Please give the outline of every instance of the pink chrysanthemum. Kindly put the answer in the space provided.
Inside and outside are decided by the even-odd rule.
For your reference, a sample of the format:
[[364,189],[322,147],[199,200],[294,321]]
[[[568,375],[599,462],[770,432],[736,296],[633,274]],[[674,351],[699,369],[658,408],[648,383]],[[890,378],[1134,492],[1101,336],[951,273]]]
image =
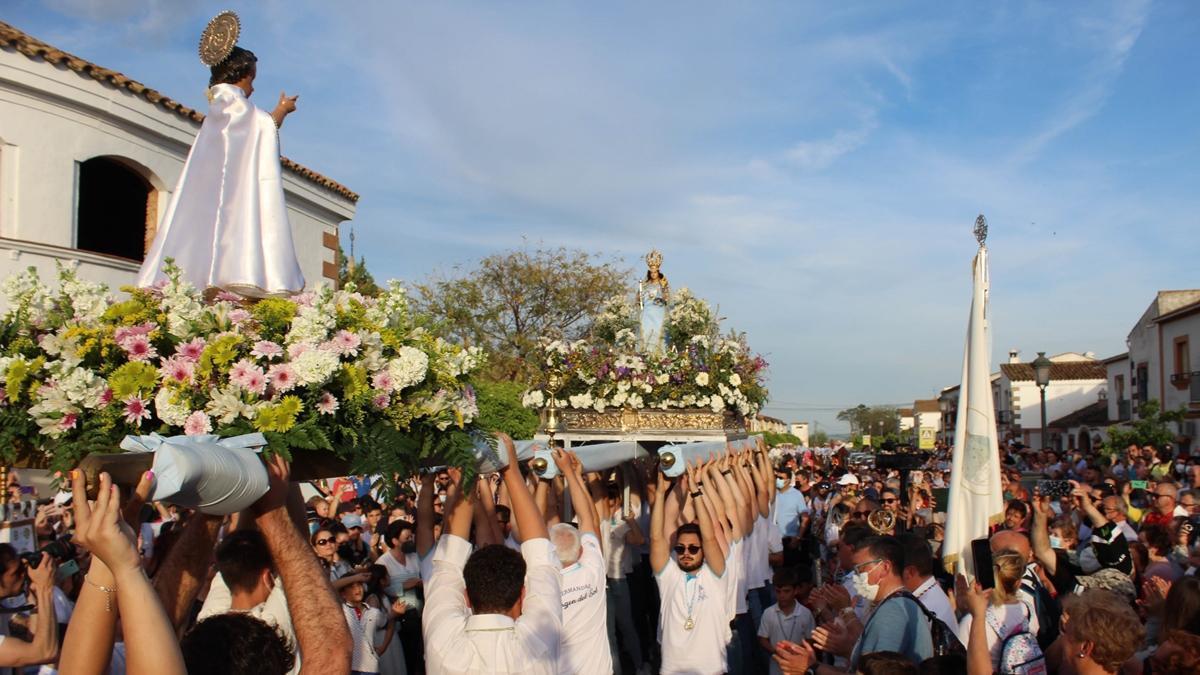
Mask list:
[[130,335],[119,343],[126,354],[131,361],[147,361],[157,357],[157,352],[153,346],[145,335]]
[[287,364],[276,364],[270,368],[267,375],[271,385],[275,391],[280,393],[288,391],[294,388],[298,383],[298,378],[293,368]]
[[337,411],[340,405],[338,399],[328,392],[323,392],[321,398],[317,404],[317,408],[320,414],[332,415]]
[[381,409],[387,408],[390,403],[390,395],[386,393],[380,393],[373,398],[372,402],[375,407]]
[[124,419],[127,423],[140,427],[142,421],[150,418],[151,414],[146,401],[136,395],[125,399]]
[[106,388],[99,398],[99,407],[109,404],[113,399],[114,394],[112,388]]
[[160,372],[164,381],[180,384],[190,384],[193,379],[195,366],[193,362],[177,356],[165,360],[160,368]]
[[241,387],[249,371],[255,367],[253,363],[245,359],[237,361],[231,368],[229,374],[230,382]]
[[179,345],[176,352],[176,356],[190,361],[195,362],[199,360],[206,345],[205,339],[198,337],[190,341]]
[[328,346],[331,350],[342,356],[358,356],[358,349],[361,344],[361,339],[357,334],[347,330],[341,330],[329,341]]
[[229,314],[229,318],[232,323],[236,325],[245,321],[251,317],[251,313],[244,309],[239,308],[231,311]]
[[255,343],[250,353],[259,358],[263,358],[270,360],[280,357],[283,353],[283,349],[279,345],[271,341],[263,340]]
[[380,371],[373,376],[372,381],[373,388],[390,392],[394,386],[394,381],[390,374],[386,371]]
[[227,291],[220,291],[215,295],[215,300],[219,301],[232,302],[237,303],[242,301],[242,297],[234,293]]
[[113,338],[116,343],[120,344],[130,337],[135,336],[147,336],[154,328],[153,324],[147,322],[133,326],[123,326],[115,329]]
[[295,360],[302,354],[308,351],[313,347],[310,343],[299,342],[289,346],[287,351],[290,359]]
[[211,422],[208,416],[202,411],[195,411],[186,420],[184,426],[184,431],[186,435],[198,435],[210,433],[212,429]]
[[242,385],[247,391],[261,396],[265,393],[267,385],[267,378],[265,374],[261,369],[255,368],[248,372],[244,380]]

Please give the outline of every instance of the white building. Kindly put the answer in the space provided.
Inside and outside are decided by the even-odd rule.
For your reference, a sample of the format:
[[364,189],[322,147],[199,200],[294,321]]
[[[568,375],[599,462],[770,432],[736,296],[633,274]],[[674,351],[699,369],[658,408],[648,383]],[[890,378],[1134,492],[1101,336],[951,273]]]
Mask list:
[[[1051,356],[1050,381],[1046,389],[1046,425],[1097,403],[1107,392],[1107,371],[1105,365],[1089,353],[1067,352]],[[1032,365],[1016,360],[1016,352],[1011,352],[1009,363],[1001,364],[998,385],[998,410],[1011,410],[1011,421],[1006,428],[997,421],[1002,430],[1001,439],[1011,438],[1032,447],[1053,447],[1066,450],[1067,444],[1056,445],[1053,437],[1043,440],[1041,434],[1040,394]]]
[[[1160,291],[1128,335],[1127,342],[1129,352],[1124,362],[1118,361],[1110,371],[1113,378],[1123,375],[1127,376],[1130,417],[1136,420],[1140,404],[1155,399],[1164,410],[1184,409],[1189,419],[1180,428],[1180,446],[1187,450],[1197,446],[1197,420],[1200,416],[1200,365],[1200,345],[1200,289]],[[1129,370],[1117,373],[1123,366]]]
[[[910,435],[915,426],[915,421],[914,410],[911,408],[904,408],[902,407],[897,409],[899,420],[899,428],[902,436]],[[907,434],[904,432],[911,432]]]
[[1107,418],[1110,423],[1124,422],[1131,419],[1132,409],[1131,399],[1132,391],[1130,386],[1131,378],[1131,371],[1129,353],[1125,352],[1103,360],[1106,370],[1107,388],[1108,392],[1107,401]]
[[794,422],[790,424],[790,433],[800,439],[802,447],[809,447],[810,443],[809,422]]
[[[112,290],[132,282],[164,213],[203,114],[119,73],[66,53],[0,21],[0,278],[33,265],[45,280],[54,279],[56,260],[73,264],[83,278],[106,283]],[[284,189],[297,255],[309,289],[337,279],[338,224],[354,217],[358,195],[334,181],[284,157]],[[195,76],[197,88],[208,82],[205,70],[197,64]]]

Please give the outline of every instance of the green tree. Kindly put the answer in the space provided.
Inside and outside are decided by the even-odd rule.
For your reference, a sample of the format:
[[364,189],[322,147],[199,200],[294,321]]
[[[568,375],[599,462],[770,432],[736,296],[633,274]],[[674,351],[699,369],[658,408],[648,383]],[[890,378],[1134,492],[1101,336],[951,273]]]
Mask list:
[[822,447],[827,445],[830,439],[829,434],[821,430],[817,430],[810,433],[809,442],[811,447]]
[[481,428],[491,431],[502,431],[515,439],[531,439],[538,429],[539,419],[536,412],[522,406],[521,400],[525,386],[518,382],[497,382],[484,380],[476,383],[476,391],[479,410],[478,424]]
[[870,407],[860,403],[858,406],[840,411],[837,416],[837,420],[849,423],[851,438],[859,438],[864,435],[872,435],[872,445],[877,446],[880,441],[889,437],[900,437],[900,418],[898,410],[895,406],[878,405]]
[[359,257],[351,270],[350,261],[339,244],[338,253],[338,287],[343,288],[350,282],[354,283],[358,292],[368,296],[377,296],[381,290],[368,270],[364,257]]
[[572,340],[584,337],[589,331],[592,319],[613,296],[628,291],[626,283],[629,273],[617,267],[616,263],[584,251],[557,248],[532,250],[520,249],[486,256],[468,270],[456,269],[449,275],[435,275],[415,287],[414,301],[417,309],[442,325],[444,331],[463,344],[481,347],[489,353],[488,375],[495,380],[528,380],[538,366],[527,362],[528,355],[544,335]]
[[783,433],[764,431],[760,433],[768,447],[775,447],[779,445],[788,444],[799,446],[802,444],[800,438],[790,433]]
[[1171,411],[1161,411],[1159,402],[1152,398],[1138,407],[1138,419],[1127,425],[1118,425],[1110,426],[1107,432],[1108,438],[1102,447],[1105,454],[1110,456],[1118,454],[1133,444],[1143,446],[1150,444],[1160,448],[1166,444],[1176,442],[1177,434],[1171,428],[1171,424],[1177,424],[1185,418],[1185,408]]

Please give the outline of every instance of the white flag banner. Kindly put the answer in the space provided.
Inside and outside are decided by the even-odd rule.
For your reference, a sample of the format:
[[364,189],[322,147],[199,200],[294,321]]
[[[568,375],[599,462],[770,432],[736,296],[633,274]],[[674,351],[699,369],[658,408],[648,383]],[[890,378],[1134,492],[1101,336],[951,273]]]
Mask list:
[[973,264],[973,295],[969,320],[953,447],[951,482],[943,548],[943,559],[946,566],[969,575],[974,573],[971,540],[988,536],[989,528],[1003,520],[1004,503],[1000,481],[1000,464],[992,387],[990,374],[991,338],[988,322],[988,276],[987,249],[981,244]]

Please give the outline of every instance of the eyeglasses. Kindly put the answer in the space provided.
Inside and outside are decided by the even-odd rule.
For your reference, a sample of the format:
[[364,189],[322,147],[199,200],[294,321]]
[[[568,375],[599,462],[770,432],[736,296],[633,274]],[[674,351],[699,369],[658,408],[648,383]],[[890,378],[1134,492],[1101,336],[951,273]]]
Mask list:
[[673,548],[676,554],[683,554],[685,551],[690,554],[696,554],[700,552],[702,547],[699,545],[675,545]]
[[320,538],[322,539],[317,539],[314,543],[315,546],[322,546],[336,542],[333,538]]
[[853,570],[857,573],[862,572],[862,568],[870,565],[880,563],[883,559],[874,559],[853,566]]

